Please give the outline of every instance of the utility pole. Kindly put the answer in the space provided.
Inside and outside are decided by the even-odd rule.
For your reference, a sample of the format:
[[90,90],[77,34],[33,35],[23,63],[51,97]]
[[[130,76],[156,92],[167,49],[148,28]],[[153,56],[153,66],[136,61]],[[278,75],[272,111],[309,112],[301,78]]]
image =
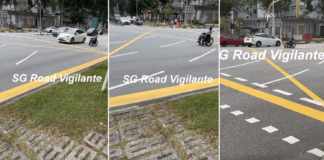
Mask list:
[[62,0],[61,9],[61,26],[63,26],[63,0]]
[[[231,20],[234,25],[234,13],[235,12],[231,11]],[[232,29],[232,34],[234,34],[234,29]]]
[[[272,35],[275,36],[275,32],[274,19],[275,15],[274,10],[274,3],[272,9],[273,14],[272,21]],[[273,0],[273,1],[274,1],[275,0]]]
[[135,17],[138,17],[138,9],[137,4],[137,0],[135,0],[136,2],[136,14],[137,16]]
[[185,21],[184,25],[187,25],[187,10],[188,0],[186,0],[185,3],[185,15],[184,19]]
[[39,13],[40,19],[39,23],[40,21],[40,26],[42,29],[42,20],[41,13],[42,9],[41,4],[41,0],[40,1],[40,8]]

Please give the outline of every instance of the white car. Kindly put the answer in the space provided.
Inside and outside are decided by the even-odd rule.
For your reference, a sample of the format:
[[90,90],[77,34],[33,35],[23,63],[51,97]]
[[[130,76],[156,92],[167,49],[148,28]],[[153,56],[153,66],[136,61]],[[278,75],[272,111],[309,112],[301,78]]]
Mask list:
[[53,26],[49,26],[51,27],[45,29],[45,30],[47,33],[51,33],[57,29],[57,28]]
[[125,25],[130,25],[130,20],[127,20],[129,19],[125,17],[121,17],[120,19],[122,24],[123,23]]
[[282,42],[280,39],[273,36],[269,34],[265,33],[257,33],[257,34],[249,36],[248,35],[245,39],[244,37],[244,45],[246,45],[250,47],[253,45],[255,45],[257,47],[265,46],[269,46],[273,45],[275,46],[279,46],[283,43]]
[[87,35],[86,32],[80,29],[70,29],[66,30],[58,35],[57,39],[60,43],[63,42],[67,42],[71,44],[76,43],[74,42],[79,42],[84,43],[86,40]]

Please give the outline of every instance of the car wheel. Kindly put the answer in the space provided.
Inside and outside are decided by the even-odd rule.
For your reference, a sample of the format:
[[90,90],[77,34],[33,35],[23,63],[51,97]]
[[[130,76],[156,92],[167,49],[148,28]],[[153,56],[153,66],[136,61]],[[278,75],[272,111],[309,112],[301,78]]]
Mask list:
[[74,44],[74,39],[73,37],[70,41],[70,44]]
[[280,46],[281,45],[279,41],[277,41],[276,44],[276,46]]
[[221,45],[223,46],[221,47],[226,47],[227,44],[224,40]]
[[256,47],[261,47],[261,45],[262,45],[260,41],[259,40],[256,44]]
[[252,47],[253,46],[249,44],[248,47]]
[[85,37],[82,42],[83,43],[85,43],[86,39]]

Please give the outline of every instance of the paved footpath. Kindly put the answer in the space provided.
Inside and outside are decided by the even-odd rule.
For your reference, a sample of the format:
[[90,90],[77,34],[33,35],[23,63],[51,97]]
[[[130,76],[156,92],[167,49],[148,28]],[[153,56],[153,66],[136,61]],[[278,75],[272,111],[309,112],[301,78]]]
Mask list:
[[173,114],[168,114],[166,110],[157,108],[154,109],[150,108],[145,108],[143,109],[110,116],[109,123],[109,159],[130,159],[153,160],[171,160],[185,159],[194,160],[198,160],[202,159],[207,160],[218,160],[217,152],[217,148],[214,148],[215,145],[208,138],[198,134],[194,131],[187,129],[181,121]]
[[[14,120],[10,119],[1,124],[0,125],[0,160],[4,159],[11,160],[31,160],[35,159],[40,160],[51,160],[53,159],[58,160],[62,159],[69,160],[84,160],[82,159],[91,160],[95,159],[100,160],[107,160],[108,154],[108,138],[106,135],[99,133],[95,131],[90,132],[83,140],[83,143],[79,144],[74,140],[69,137],[65,136],[61,137],[57,137],[46,132],[41,130],[35,129],[31,129],[24,125],[18,123]],[[3,139],[10,139],[9,143],[3,140]],[[27,155],[37,155],[36,157],[32,157]]]

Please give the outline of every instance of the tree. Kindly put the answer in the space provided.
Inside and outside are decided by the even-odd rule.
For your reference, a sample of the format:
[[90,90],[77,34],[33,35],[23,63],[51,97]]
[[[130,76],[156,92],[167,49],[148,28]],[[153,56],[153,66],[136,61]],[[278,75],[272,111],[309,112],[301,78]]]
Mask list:
[[320,14],[324,15],[324,0],[319,0],[319,2],[315,7],[315,11]]
[[[280,17],[283,17],[283,14],[287,11],[289,11],[289,8],[292,2],[292,0],[280,0],[280,1],[274,4],[275,13],[280,13]],[[259,5],[260,4],[262,10],[267,11],[268,7],[269,7],[270,3],[272,3],[273,0],[258,0]]]

